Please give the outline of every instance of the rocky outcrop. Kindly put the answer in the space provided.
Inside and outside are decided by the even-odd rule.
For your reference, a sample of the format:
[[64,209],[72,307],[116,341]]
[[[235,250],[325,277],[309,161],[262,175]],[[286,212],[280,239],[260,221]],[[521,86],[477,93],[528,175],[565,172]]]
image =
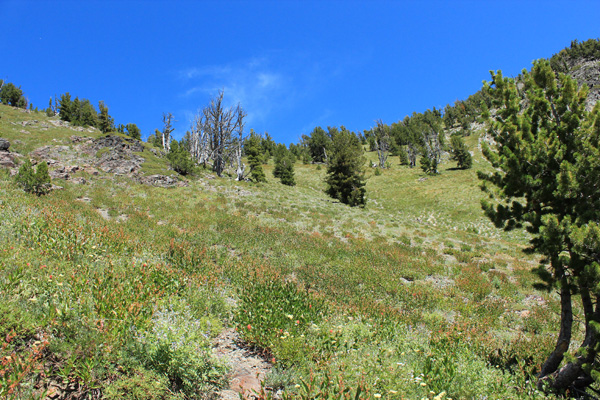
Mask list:
[[123,175],[135,173],[141,168],[141,164],[146,160],[142,157],[132,153],[137,152],[143,152],[144,148],[142,144],[138,141],[133,139],[125,139],[119,136],[108,135],[94,140],[89,146],[89,150],[97,155],[99,154],[99,159],[95,164],[98,168],[105,172]]
[[[144,151],[144,145],[137,140],[114,135],[109,135],[95,139],[74,135],[70,137],[71,145],[43,146],[32,151],[29,156],[35,162],[46,162],[50,168],[49,173],[52,179],[70,180],[79,184],[88,183],[84,178],[73,176],[76,172],[84,172],[94,176],[99,175],[99,171],[117,175],[123,175],[128,176],[141,183],[158,187],[176,187],[189,186],[188,182],[175,176],[159,175],[144,176],[138,173],[145,159],[138,154]],[[0,165],[4,165],[2,155],[11,153],[0,151]],[[14,164],[4,161],[7,165],[13,168]]]
[[16,168],[16,154],[9,152],[10,143],[7,139],[0,138],[0,166],[7,168]]
[[569,75],[576,79],[579,85],[587,84],[589,91],[586,103],[586,108],[589,112],[600,99],[600,59],[577,59],[575,60],[568,60],[567,64],[569,68]]
[[103,137],[93,140],[91,147],[96,150],[100,150],[104,148],[109,148],[113,149],[117,151],[130,152],[143,152],[144,148],[142,143],[134,139],[128,138],[126,139],[119,136],[108,135]]
[[143,151],[144,147],[140,142],[133,139],[127,139],[117,136],[109,135],[96,139],[74,136],[70,138],[74,146],[43,146],[30,153],[30,158],[38,162],[45,161],[51,167],[50,174],[53,179],[70,179],[72,173],[82,170],[97,176],[99,170],[109,173],[124,175],[135,174],[140,168],[145,159],[133,153]]
[[138,179],[139,182],[145,184],[160,187],[172,187],[176,186],[181,187],[185,187],[189,186],[189,182],[180,180],[177,178],[172,176],[158,175],[151,175],[149,176],[140,176]]

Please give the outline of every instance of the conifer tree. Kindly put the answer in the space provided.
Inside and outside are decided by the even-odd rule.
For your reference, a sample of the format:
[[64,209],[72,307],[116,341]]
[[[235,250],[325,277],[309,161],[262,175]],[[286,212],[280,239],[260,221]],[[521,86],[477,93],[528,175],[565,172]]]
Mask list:
[[15,179],[17,183],[27,192],[35,194],[38,196],[48,193],[50,180],[47,163],[43,162],[38,164],[35,171],[29,159],[27,159],[24,164],[20,167]]
[[307,146],[310,156],[315,163],[328,162],[328,154],[331,144],[332,138],[324,129],[320,127],[315,127],[309,136],[303,135],[303,143]]
[[262,143],[262,138],[258,134],[251,132],[249,137],[246,140],[244,146],[244,150],[247,157],[250,168],[250,174],[252,179],[256,182],[266,182],[266,176],[262,167],[263,157],[262,150],[263,152]]
[[294,169],[295,158],[291,151],[288,151],[284,144],[279,144],[275,149],[274,164],[275,162],[273,173],[274,177],[279,178],[282,183],[289,186],[295,186]]
[[111,132],[114,128],[114,122],[113,118],[109,115],[108,111],[108,107],[105,105],[103,101],[99,102],[98,124],[98,128],[104,133]]
[[[580,89],[572,78],[563,74],[556,76],[547,60],[535,61],[531,72],[523,71],[518,81],[503,77],[501,72],[492,73],[492,82],[484,87],[494,96],[498,113],[489,130],[494,146],[483,146],[484,155],[496,170],[488,174],[478,173],[491,199],[481,202],[485,213],[497,226],[506,230],[525,228],[531,235],[530,250],[544,256],[536,271],[543,282],[539,286],[548,290],[555,289],[560,295],[561,319],[555,347],[542,366],[538,376],[538,387],[564,393],[567,388],[583,389],[599,378],[598,370],[600,309],[600,191],[600,107],[598,102],[591,115],[584,110],[588,89],[584,85]],[[576,298],[582,303],[583,342],[574,354],[568,354],[573,336],[573,302]]]
[[169,151],[166,157],[169,161],[173,170],[182,175],[191,175],[194,171],[195,164],[190,155],[180,143],[173,139],[169,147]]
[[55,111],[53,107],[52,97],[50,97],[49,104],[48,108],[46,110],[46,114],[48,117],[52,117],[55,115]]
[[407,152],[405,146],[399,146],[398,154],[399,158],[399,163],[402,165],[408,165],[409,163],[409,157]]
[[358,137],[349,131],[342,130],[333,137],[331,148],[331,155],[327,170],[327,175],[326,180],[327,186],[326,193],[330,196],[339,200],[343,203],[352,206],[364,206],[366,203],[366,196],[364,170],[365,159],[363,155],[364,151]]
[[61,95],[59,103],[59,107],[58,107],[60,119],[63,121],[67,121],[67,122],[71,121],[71,114],[72,104],[71,97],[69,92],[65,92],[67,93]]
[[461,136],[456,135],[451,137],[451,146],[452,160],[457,161],[458,168],[463,169],[470,169],[472,166],[472,157],[464,141]]
[[0,90],[0,101],[4,104],[26,109],[27,107],[27,101],[23,95],[21,88],[16,86],[12,83],[8,82],[8,83],[3,84]]
[[133,123],[129,123],[124,127],[127,131],[127,135],[135,139],[140,140],[141,138],[141,132],[137,125]]

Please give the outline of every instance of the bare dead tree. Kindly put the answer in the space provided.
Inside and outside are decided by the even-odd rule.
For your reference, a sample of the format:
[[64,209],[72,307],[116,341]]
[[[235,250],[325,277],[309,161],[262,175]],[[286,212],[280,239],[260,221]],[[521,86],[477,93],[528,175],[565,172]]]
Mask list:
[[[210,150],[209,159],[213,160],[213,170],[221,177],[227,163],[235,153],[235,140],[233,136],[234,132],[243,133],[244,121],[245,114],[239,104],[235,109],[233,107],[226,109],[223,104],[224,91],[220,91],[218,95],[212,99],[209,105],[203,109],[202,115],[203,124],[202,129],[207,136]],[[240,163],[241,161],[241,152],[240,154]]]
[[376,148],[379,160],[379,165],[381,169],[386,168],[386,162],[389,155],[389,151],[391,146],[391,140],[388,129],[381,120],[376,120],[376,126],[374,130],[375,136]]
[[191,127],[191,139],[190,150],[192,157],[198,164],[202,164],[205,166],[210,157],[210,143],[208,133],[204,128],[204,116],[203,112],[199,110],[195,117]]
[[242,161],[243,129],[244,131],[245,122],[243,121],[246,114],[238,103],[236,110],[237,119],[236,128],[238,135],[235,153],[236,157],[237,165],[236,176],[236,180],[240,181],[244,179],[245,166]]
[[416,162],[417,156],[419,153],[418,147],[412,142],[409,142],[407,148],[408,148],[407,152],[409,160],[409,164],[410,168],[412,168],[416,166]]
[[171,133],[176,129],[172,128],[173,116],[171,113],[163,113],[163,121],[164,127],[162,133],[162,143],[164,151],[168,152],[170,151]]

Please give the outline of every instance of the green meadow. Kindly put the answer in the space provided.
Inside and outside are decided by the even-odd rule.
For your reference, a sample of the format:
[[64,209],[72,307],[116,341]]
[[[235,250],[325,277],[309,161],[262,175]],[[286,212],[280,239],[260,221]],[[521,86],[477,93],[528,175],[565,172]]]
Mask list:
[[[474,156],[473,169],[458,170],[454,161],[444,160],[438,176],[425,175],[421,169],[399,165],[398,157],[389,157],[391,167],[378,173],[367,167],[367,207],[353,209],[325,195],[325,166],[295,163],[296,187],[285,186],[272,176],[273,164],[264,165],[268,183],[236,182],[230,175],[219,178],[208,170],[201,170],[183,187],[161,188],[140,184],[128,177],[102,173],[96,176],[80,170],[72,176],[85,178],[85,185],[57,179],[51,182],[63,188],[37,198],[18,187],[7,169],[0,169],[0,398],[42,399],[68,392],[80,399],[209,399],[227,384],[227,366],[212,355],[213,339],[226,328],[235,328],[243,341],[273,364],[259,398],[344,399],[525,399],[546,398],[535,389],[535,373],[555,345],[560,313],[559,295],[534,289],[536,257],[522,253],[528,242],[525,233],[498,231],[480,209],[481,192],[475,171],[490,169],[479,149],[480,131],[465,139]],[[35,149],[45,145],[73,147],[70,136],[101,137],[99,130],[80,131],[53,125],[43,113],[29,113],[0,104],[0,136],[11,141],[11,150],[25,156]],[[145,147],[142,174],[173,174],[166,161]],[[582,337],[581,327],[576,325],[574,337]],[[367,159],[376,161],[376,153],[366,153]]]

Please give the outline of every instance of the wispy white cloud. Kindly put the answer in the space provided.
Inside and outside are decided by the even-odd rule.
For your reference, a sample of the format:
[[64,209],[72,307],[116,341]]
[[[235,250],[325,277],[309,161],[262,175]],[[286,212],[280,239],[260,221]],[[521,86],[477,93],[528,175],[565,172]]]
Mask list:
[[223,65],[208,66],[189,68],[178,72],[180,79],[184,80],[185,88],[180,95],[191,100],[202,99],[200,104],[205,104],[210,97],[215,95],[219,90],[223,90],[225,94],[224,101],[229,105],[241,104],[247,113],[247,123],[262,122],[277,109],[284,107],[291,102],[294,91],[292,79],[285,71],[272,68],[267,58],[254,58],[245,61]]
[[[329,105],[325,104],[323,109],[316,108],[320,96],[334,100],[335,93],[332,89],[332,82],[336,80],[355,64],[355,60],[344,60],[329,55],[320,57],[310,54],[291,54],[287,51],[273,52],[263,56],[221,64],[197,66],[181,70],[176,74],[181,85],[180,98],[187,109],[202,108],[220,90],[224,90],[224,100],[227,106],[240,104],[247,114],[247,127],[287,136],[296,136],[297,132],[307,133],[319,124],[327,124],[335,110],[331,110]],[[311,123],[301,122],[301,130],[298,120],[311,121]],[[277,133],[270,130],[276,129]]]

